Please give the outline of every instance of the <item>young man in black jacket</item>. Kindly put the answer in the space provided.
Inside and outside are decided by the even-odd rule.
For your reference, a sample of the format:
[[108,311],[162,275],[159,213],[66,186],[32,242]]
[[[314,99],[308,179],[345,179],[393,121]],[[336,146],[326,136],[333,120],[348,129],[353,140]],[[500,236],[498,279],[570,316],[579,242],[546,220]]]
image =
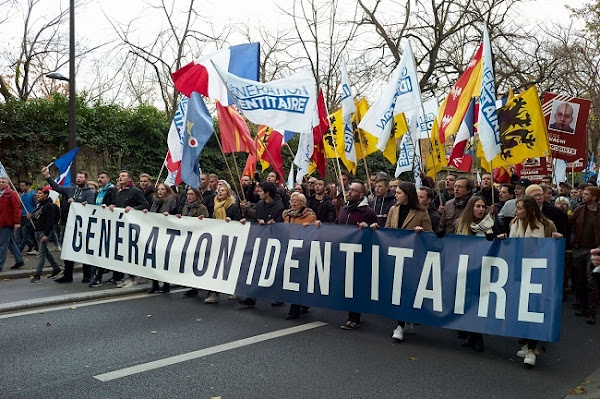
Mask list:
[[318,220],[323,223],[335,223],[337,217],[336,212],[336,208],[331,199],[326,193],[326,184],[324,179],[311,177],[314,181],[313,187],[315,192],[309,197],[307,205],[310,208],[314,211]]
[[56,221],[59,217],[59,211],[58,206],[53,203],[51,198],[49,198],[50,187],[47,186],[37,191],[37,204],[30,216],[34,223],[35,227],[34,235],[39,247],[38,262],[35,273],[30,283],[40,283],[42,270],[46,259],[49,261],[53,269],[52,274],[48,277],[52,278],[60,273],[60,267],[55,259],[48,249],[48,240]]

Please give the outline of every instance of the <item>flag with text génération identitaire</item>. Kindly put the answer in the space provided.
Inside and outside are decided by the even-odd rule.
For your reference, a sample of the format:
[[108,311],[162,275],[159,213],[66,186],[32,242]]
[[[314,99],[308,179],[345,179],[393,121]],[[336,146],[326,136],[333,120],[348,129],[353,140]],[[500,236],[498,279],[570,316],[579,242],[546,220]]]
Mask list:
[[500,133],[498,123],[498,118],[496,104],[496,96],[491,47],[487,26],[484,24],[483,35],[483,48],[481,89],[479,98],[478,129],[479,139],[483,149],[485,159],[489,161],[493,160],[500,152]]
[[181,166],[181,177],[184,182],[191,187],[197,189],[200,185],[200,172],[198,159],[204,147],[214,132],[214,123],[202,97],[198,92],[192,92],[188,102],[188,107],[186,112],[184,138]]
[[289,77],[265,83],[256,82],[238,77],[216,66],[215,67],[236,103],[238,109],[248,120],[260,125],[265,125],[282,132],[286,130],[303,134],[312,134],[313,122],[317,104],[317,92],[316,83],[312,74],[308,70],[303,70]]
[[203,57],[199,61],[194,61],[183,67],[171,74],[176,89],[188,97],[195,91],[209,98],[217,100],[223,104],[230,105],[234,102],[228,95],[227,89],[216,72],[214,64],[236,76],[255,81],[259,80],[259,65],[260,47],[259,43],[246,43],[248,44],[235,45],[228,48],[219,50]]
[[413,52],[409,42],[408,41],[400,61],[393,73],[391,79],[378,99],[369,109],[360,122],[359,127],[374,136],[378,139],[377,148],[381,151],[385,150],[390,134],[395,116],[406,111],[419,107],[422,103],[421,93],[417,76],[415,60]]
[[444,143],[447,138],[453,135],[457,132],[467,110],[472,97],[480,95],[479,88],[481,81],[481,61],[483,50],[482,43],[477,49],[473,57],[470,61],[466,69],[456,82],[451,88],[439,109],[437,118],[439,122],[439,134],[441,142]]

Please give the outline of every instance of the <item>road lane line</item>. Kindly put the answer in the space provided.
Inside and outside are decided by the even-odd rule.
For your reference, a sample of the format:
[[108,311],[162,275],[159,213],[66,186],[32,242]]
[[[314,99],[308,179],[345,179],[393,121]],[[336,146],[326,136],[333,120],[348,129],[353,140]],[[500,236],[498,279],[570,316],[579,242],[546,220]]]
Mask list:
[[[91,299],[84,302],[73,301],[63,305],[50,305],[47,307],[42,306],[31,310],[19,311],[13,313],[1,314],[0,316],[0,320],[9,318],[30,315],[70,309],[74,307],[80,308],[85,307],[129,300],[148,298],[156,297],[158,296],[146,293],[136,294],[119,296],[106,299],[98,300]],[[171,290],[170,294],[174,294],[187,291],[189,289],[185,288],[183,289]]]
[[327,323],[319,321],[308,323],[293,327],[262,334],[239,340],[187,353],[166,358],[134,366],[94,376],[94,378],[100,381],[105,382],[164,367],[191,360],[200,358],[246,346],[277,338],[306,331],[326,325]]

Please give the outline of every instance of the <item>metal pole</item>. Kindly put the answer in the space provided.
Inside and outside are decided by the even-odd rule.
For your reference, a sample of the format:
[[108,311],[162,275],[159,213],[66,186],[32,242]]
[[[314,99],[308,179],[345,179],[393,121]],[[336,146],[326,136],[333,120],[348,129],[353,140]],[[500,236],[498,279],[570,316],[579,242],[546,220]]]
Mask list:
[[[69,128],[69,151],[77,147],[76,130],[76,107],[75,62],[75,0],[70,0],[70,12],[69,47],[69,120],[68,124]],[[71,173],[72,182],[74,185],[77,174],[76,158],[72,162]]]

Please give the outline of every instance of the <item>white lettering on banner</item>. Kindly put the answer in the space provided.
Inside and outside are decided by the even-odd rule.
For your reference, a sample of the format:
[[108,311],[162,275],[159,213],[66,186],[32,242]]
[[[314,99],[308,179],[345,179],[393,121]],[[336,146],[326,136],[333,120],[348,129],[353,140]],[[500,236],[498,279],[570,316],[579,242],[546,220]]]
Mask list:
[[299,283],[291,281],[291,269],[293,268],[297,269],[299,266],[298,260],[292,258],[293,254],[293,250],[297,248],[302,248],[303,244],[303,240],[289,239],[284,264],[283,285],[283,289],[295,291],[299,291],[300,287]]
[[518,320],[523,322],[544,323],[544,313],[534,312],[529,312],[529,302],[531,294],[542,294],[543,287],[542,284],[532,283],[531,280],[532,269],[547,269],[547,259],[523,258],[519,304]]
[[371,277],[371,300],[378,301],[379,299],[379,245],[374,245],[372,246]]
[[[264,257],[260,276],[258,285],[262,287],[271,287],[275,280],[278,261],[281,250],[281,242],[277,239],[273,238],[269,238],[266,245],[267,245]],[[273,257],[270,256],[273,251]],[[269,274],[267,277],[267,272]]]
[[[421,309],[424,298],[431,299],[433,302],[433,311],[442,312],[442,296],[441,273],[441,266],[440,253],[438,252],[428,251],[424,263],[413,305],[414,308]],[[427,287],[430,275],[432,276],[432,289],[428,289]]]
[[413,249],[392,247],[388,247],[388,255],[395,257],[395,262],[393,282],[392,293],[392,304],[396,305],[400,305],[401,294],[403,273],[404,263],[405,258],[412,258],[414,253]]
[[358,244],[341,243],[339,247],[339,251],[346,252],[346,260],[345,283],[345,298],[353,298],[354,292],[354,258],[356,253],[362,253],[362,245]]
[[315,275],[318,274],[319,284],[321,295],[329,295],[329,287],[331,263],[331,242],[324,242],[324,254],[321,258],[321,243],[317,241],[313,241],[310,246],[309,267],[308,282],[307,293],[314,293]]
[[456,289],[454,311],[455,314],[464,314],[465,299],[466,295],[466,290],[467,272],[469,256],[460,254],[459,258],[456,283]]
[[[478,313],[478,317],[488,317],[489,300],[490,292],[493,292],[496,296],[496,308],[495,317],[498,319],[505,319],[506,303],[506,293],[503,287],[505,286],[508,280],[508,264],[503,258],[483,256],[482,260],[481,271],[481,278],[479,302]],[[491,281],[491,273],[492,267],[496,267],[498,271],[498,279],[494,282]]]

